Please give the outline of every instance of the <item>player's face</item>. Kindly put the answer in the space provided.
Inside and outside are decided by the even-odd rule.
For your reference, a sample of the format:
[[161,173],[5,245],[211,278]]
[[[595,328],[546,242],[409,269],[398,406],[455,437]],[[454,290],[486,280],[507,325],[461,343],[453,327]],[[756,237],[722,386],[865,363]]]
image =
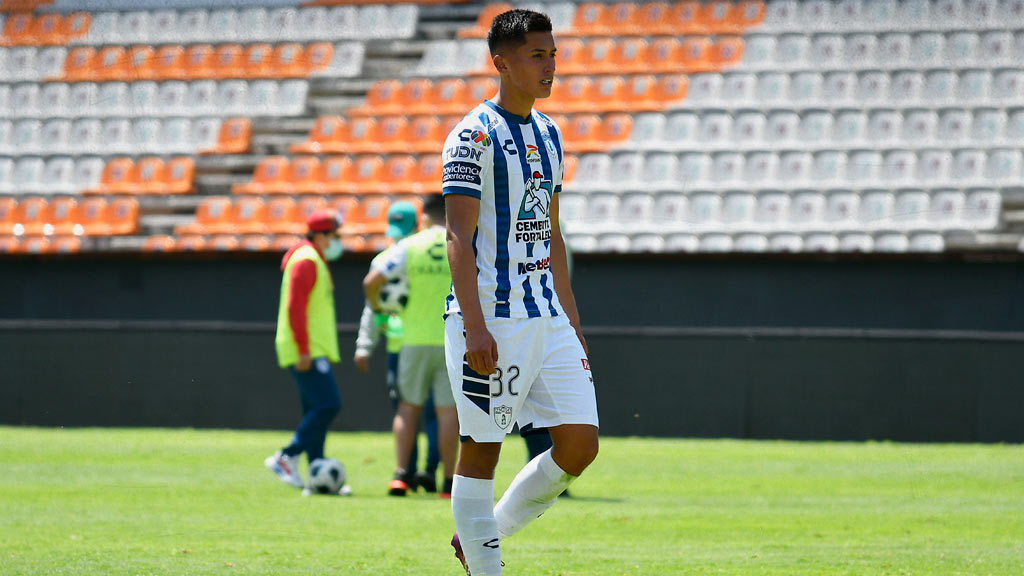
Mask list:
[[555,61],[556,49],[554,40],[551,32],[531,32],[526,34],[526,42],[515,50],[506,60],[508,77],[512,84],[521,91],[534,98],[546,98],[550,96],[555,73]]

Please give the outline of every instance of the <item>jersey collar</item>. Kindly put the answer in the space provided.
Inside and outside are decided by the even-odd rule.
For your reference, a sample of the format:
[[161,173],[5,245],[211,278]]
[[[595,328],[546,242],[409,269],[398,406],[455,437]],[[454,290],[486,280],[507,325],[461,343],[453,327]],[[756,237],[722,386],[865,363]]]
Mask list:
[[507,122],[515,124],[530,124],[532,121],[532,114],[525,117],[514,114],[502,108],[490,100],[486,100],[483,102],[504,118]]

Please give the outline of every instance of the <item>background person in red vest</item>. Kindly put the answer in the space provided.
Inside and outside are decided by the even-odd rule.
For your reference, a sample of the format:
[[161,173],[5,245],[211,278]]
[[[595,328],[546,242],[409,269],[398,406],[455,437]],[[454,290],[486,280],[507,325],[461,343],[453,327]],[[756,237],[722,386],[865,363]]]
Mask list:
[[275,342],[279,366],[289,371],[297,384],[303,416],[289,444],[265,460],[265,466],[286,483],[300,489],[305,486],[299,470],[299,456],[305,451],[309,464],[323,457],[325,440],[328,427],[341,408],[341,398],[330,366],[340,360],[333,293],[334,289],[327,262],[339,258],[343,250],[339,234],[341,220],[335,212],[318,211],[307,219],[308,232],[305,239],[290,250],[282,261],[283,276]]

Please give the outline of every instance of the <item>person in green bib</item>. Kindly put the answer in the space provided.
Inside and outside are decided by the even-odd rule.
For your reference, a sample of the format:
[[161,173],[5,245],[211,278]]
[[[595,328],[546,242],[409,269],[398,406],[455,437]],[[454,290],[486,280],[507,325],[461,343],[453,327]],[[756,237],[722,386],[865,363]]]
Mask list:
[[328,426],[341,409],[341,397],[330,365],[340,361],[334,301],[334,287],[327,262],[339,258],[343,250],[339,235],[341,220],[335,212],[317,211],[307,218],[307,237],[287,252],[282,261],[282,279],[275,345],[279,365],[290,372],[298,388],[303,416],[289,444],[264,460],[265,466],[286,483],[300,489],[305,485],[299,470],[299,457],[304,451],[310,464],[324,456],[324,447]]
[[409,488],[407,466],[419,425],[419,419],[428,396],[432,391],[438,426],[438,441],[445,479],[440,496],[449,499],[458,447],[458,419],[445,361],[443,312],[445,299],[450,291],[451,279],[447,256],[444,201],[440,196],[428,196],[424,203],[424,230],[402,240],[389,250],[387,258],[380,267],[372,269],[364,280],[367,302],[376,303],[379,290],[386,282],[403,279],[408,283],[409,294],[403,315],[403,345],[399,360],[398,377],[399,405],[393,421],[393,430],[396,446],[396,473],[389,486],[389,494],[404,495]]
[[[397,411],[399,402],[398,381],[399,354],[402,348],[403,325],[401,312],[375,313],[368,301],[364,306],[357,335],[353,363],[363,374],[370,371],[370,359],[377,342],[383,333],[386,341],[387,359],[386,387],[393,409]],[[437,493],[436,472],[441,458],[437,445],[437,425],[434,411],[432,395],[428,395],[423,411],[423,427],[427,437],[427,455],[424,468],[418,471],[418,441],[414,440],[408,463],[405,467],[406,475],[402,479],[409,491],[420,488],[429,493]],[[386,235],[396,242],[416,232],[418,228],[419,213],[415,205],[406,201],[397,201],[389,206],[387,215],[388,223]],[[371,262],[370,269],[382,269],[390,256],[393,244],[375,256]]]

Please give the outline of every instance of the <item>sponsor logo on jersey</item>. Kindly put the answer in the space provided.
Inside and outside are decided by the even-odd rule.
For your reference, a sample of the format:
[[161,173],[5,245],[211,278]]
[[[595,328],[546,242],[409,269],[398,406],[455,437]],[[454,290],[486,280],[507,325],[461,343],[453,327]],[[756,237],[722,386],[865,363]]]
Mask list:
[[538,147],[534,145],[530,144],[526,144],[527,151],[526,156],[528,162],[533,163],[541,162],[541,158]]
[[469,183],[477,185],[481,185],[481,168],[473,163],[457,161],[452,161],[444,164],[443,168],[442,183]]
[[460,141],[467,142],[479,148],[485,148],[491,145],[491,139],[487,133],[479,130],[467,129],[463,129],[459,135]]
[[535,171],[531,179],[526,182],[524,198],[519,211],[515,229],[515,238],[517,242],[537,242],[551,240],[551,227],[548,212],[552,195],[552,185],[550,180],[545,180],[541,172]]
[[530,262],[522,262],[518,264],[518,274],[524,274],[531,273],[537,271],[549,270],[550,266],[550,257],[545,257],[545,258]]
[[482,158],[482,151],[473,147],[459,145],[461,146],[453,146],[445,150],[444,154],[444,158],[449,160],[454,159],[466,158],[478,161]]
[[582,358],[581,361],[582,361],[583,369],[589,371],[591,370],[589,362],[590,361],[586,358]]
[[493,417],[495,422],[498,427],[504,430],[510,426],[512,421],[512,407],[507,405],[502,405],[493,407]]

